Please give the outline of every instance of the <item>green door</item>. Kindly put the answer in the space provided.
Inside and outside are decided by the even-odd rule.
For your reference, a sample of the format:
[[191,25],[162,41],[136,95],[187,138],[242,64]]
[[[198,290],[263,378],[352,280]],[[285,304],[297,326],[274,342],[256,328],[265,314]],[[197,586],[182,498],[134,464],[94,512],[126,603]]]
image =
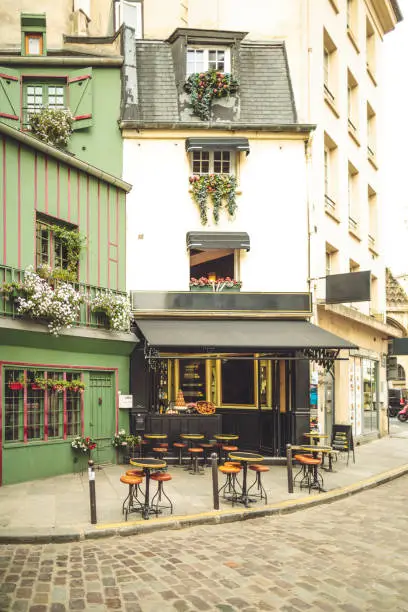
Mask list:
[[89,386],[90,394],[90,408],[89,429],[91,437],[95,439],[97,443],[97,448],[92,452],[92,457],[96,463],[108,463],[113,461],[114,453],[111,443],[112,436],[115,431],[116,417],[114,374],[109,372],[100,372],[96,373],[91,373]]

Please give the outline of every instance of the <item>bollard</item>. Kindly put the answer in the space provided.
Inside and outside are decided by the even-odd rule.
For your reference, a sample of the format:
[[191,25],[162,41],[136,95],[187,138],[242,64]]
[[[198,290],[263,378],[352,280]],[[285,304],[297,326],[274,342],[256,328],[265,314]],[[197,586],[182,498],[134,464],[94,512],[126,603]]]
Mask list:
[[293,476],[292,455],[292,448],[291,444],[287,444],[286,447],[287,467],[288,489],[288,493],[293,493]]
[[95,483],[94,461],[89,459],[88,464],[89,488],[90,500],[91,524],[97,524],[96,507]]
[[213,493],[213,501],[214,509],[219,510],[219,502],[218,479],[218,457],[216,453],[212,453],[211,456],[212,473]]

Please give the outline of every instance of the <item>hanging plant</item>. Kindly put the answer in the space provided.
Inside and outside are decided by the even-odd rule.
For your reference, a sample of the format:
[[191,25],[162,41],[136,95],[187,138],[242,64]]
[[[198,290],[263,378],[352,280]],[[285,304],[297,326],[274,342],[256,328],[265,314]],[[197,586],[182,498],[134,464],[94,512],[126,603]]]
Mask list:
[[193,198],[199,207],[200,214],[200,218],[202,225],[206,225],[208,221],[208,198],[211,198],[213,206],[213,217],[215,224],[218,224],[223,200],[225,203],[225,207],[230,217],[233,217],[237,209],[236,198],[236,194],[237,182],[235,176],[219,174],[212,174],[208,175],[192,175],[189,179],[193,194]]
[[131,313],[130,304],[128,296],[120,295],[112,293],[109,289],[105,293],[97,292],[94,298],[90,302],[91,312],[102,312],[106,314],[109,320],[110,329],[117,331],[129,331],[130,325],[130,319]]
[[47,144],[62,148],[67,147],[72,132],[73,118],[69,109],[48,107],[44,107],[38,112],[30,114],[29,122],[31,128],[32,134]]
[[194,113],[203,120],[209,120],[212,102],[214,98],[219,98],[229,96],[237,91],[239,84],[237,80],[230,74],[225,74],[214,70],[210,70],[204,73],[195,73],[189,76],[184,86],[185,91],[190,94],[191,102]]

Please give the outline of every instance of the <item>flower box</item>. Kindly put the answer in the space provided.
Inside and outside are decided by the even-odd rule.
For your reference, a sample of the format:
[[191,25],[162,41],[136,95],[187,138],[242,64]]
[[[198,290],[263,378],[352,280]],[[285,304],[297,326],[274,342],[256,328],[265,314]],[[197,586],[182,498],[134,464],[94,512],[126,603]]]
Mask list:
[[190,287],[190,291],[193,292],[208,292],[212,293],[229,292],[240,292],[240,287],[226,287],[226,285],[223,289],[216,291],[215,292],[212,286],[205,285],[207,286],[199,286],[191,285]]
[[9,382],[9,384],[8,385],[10,390],[17,391],[21,390],[23,387],[23,383],[19,382]]
[[43,390],[43,387],[35,383],[32,383],[31,385],[31,389],[34,390]]

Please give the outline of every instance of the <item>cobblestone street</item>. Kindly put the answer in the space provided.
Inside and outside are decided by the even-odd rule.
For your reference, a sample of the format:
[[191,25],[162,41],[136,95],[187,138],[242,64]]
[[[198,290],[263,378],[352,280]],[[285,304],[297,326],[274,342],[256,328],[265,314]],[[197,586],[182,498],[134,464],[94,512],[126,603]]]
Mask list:
[[301,612],[306,610],[358,612],[363,610],[405,612],[408,608],[408,584],[403,573],[407,563],[406,516],[408,477],[402,477],[392,482],[341,501],[288,515],[213,526],[199,526],[187,529],[66,544],[26,545],[4,545],[0,547],[0,611],[61,612],[68,610],[121,610],[129,612],[208,610],[255,612],[262,610]]

